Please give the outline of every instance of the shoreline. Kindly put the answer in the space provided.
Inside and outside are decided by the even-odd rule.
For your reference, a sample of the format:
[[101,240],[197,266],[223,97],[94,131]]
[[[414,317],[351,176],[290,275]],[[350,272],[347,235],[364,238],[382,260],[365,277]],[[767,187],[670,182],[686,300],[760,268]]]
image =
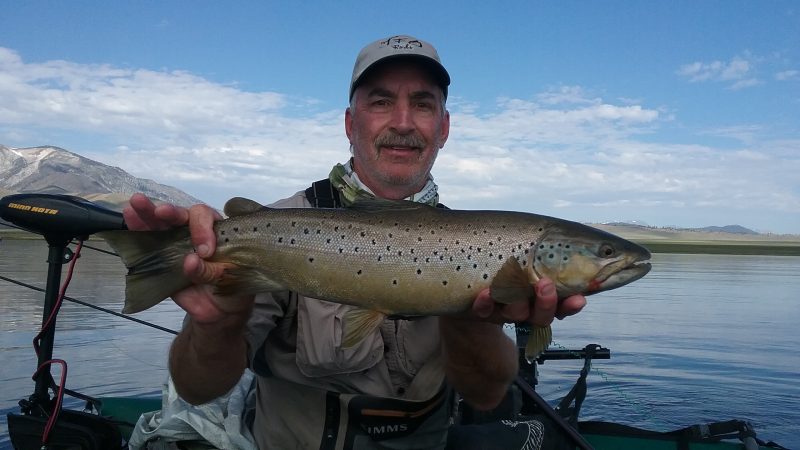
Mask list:
[[[624,232],[615,234],[645,247],[652,253],[716,254],[742,255],[785,256],[800,256],[800,240],[764,239],[751,239],[747,240],[740,237],[733,239],[672,239],[660,237],[654,239],[641,236],[631,236]],[[0,240],[5,239],[33,240],[42,239],[39,235],[25,231],[5,228],[0,230]],[[94,242],[101,241],[95,237]]]

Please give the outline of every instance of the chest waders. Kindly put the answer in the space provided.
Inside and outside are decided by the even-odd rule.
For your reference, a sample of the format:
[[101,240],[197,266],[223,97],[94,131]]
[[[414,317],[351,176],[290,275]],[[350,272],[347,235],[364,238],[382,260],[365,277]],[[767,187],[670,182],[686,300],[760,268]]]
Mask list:
[[[259,382],[259,389],[263,389],[264,399],[268,399],[261,407],[266,414],[281,414],[281,409],[290,416],[280,421],[298,424],[297,430],[309,430],[322,431],[318,436],[299,437],[294,445],[306,445],[311,448],[311,442],[317,442],[314,447],[324,450],[434,449],[444,449],[447,442],[447,436],[454,412],[455,393],[445,382],[428,400],[414,401],[335,392],[302,385],[272,376],[261,349],[257,352],[252,368],[262,377]],[[343,208],[339,193],[327,178],[313,183],[305,192],[307,200],[316,208]],[[288,445],[288,442],[270,442],[273,446]],[[320,404],[324,404],[324,414],[318,410]]]

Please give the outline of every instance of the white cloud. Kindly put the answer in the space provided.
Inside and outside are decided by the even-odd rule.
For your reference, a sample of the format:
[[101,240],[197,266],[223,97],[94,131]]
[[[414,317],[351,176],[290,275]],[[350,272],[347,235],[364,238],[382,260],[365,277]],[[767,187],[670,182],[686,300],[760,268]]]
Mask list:
[[676,73],[690,82],[704,82],[708,81],[721,82],[731,82],[730,89],[736,90],[757,85],[759,81],[753,74],[754,64],[751,60],[736,56],[729,61],[695,62],[681,66]]
[[[800,171],[800,141],[795,139],[767,140],[759,127],[746,125],[710,130],[709,135],[737,138],[734,146],[723,148],[690,143],[659,142],[653,133],[670,120],[661,110],[631,99],[614,101],[590,94],[581,86],[565,86],[523,98],[501,98],[493,105],[479,105],[468,99],[451,98],[452,134],[433,171],[445,200],[451,207],[525,210],[585,221],[624,216],[656,224],[710,225],[719,223],[695,223],[696,217],[717,208],[719,213],[749,219],[783,215],[796,218],[800,213],[800,198],[797,175]],[[311,100],[293,98],[274,92],[250,92],[180,71],[154,71],[58,61],[26,63],[13,51],[0,49],[0,144],[27,146],[62,143],[64,137],[105,144],[69,149],[144,177],[181,188],[218,207],[229,197],[242,194],[266,203],[292,193],[327,175],[332,165],[349,157],[343,126],[343,110],[308,112]],[[697,63],[684,70],[686,78],[743,82],[752,78],[750,64],[734,63]],[[770,230],[769,224],[758,223],[751,226]]]
[[775,75],[775,79],[779,81],[797,80],[800,79],[800,71],[796,70],[784,70],[786,71],[777,72]]

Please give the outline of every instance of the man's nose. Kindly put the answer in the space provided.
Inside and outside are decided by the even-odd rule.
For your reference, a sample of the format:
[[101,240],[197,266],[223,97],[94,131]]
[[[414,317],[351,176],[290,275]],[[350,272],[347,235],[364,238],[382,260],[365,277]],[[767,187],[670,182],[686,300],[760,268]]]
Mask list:
[[412,132],[415,128],[413,120],[412,109],[410,105],[406,102],[398,102],[393,109],[392,120],[391,127],[401,134],[406,134]]

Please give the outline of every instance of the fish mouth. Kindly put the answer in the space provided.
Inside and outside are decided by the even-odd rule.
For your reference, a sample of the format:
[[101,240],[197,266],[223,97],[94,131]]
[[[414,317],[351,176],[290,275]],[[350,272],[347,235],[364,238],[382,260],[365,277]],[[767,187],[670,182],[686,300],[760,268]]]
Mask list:
[[[605,268],[609,270],[603,270],[595,279],[592,285],[594,292],[609,290],[628,284],[643,277],[651,270],[652,266],[650,262],[649,255],[645,258],[640,258],[630,262],[621,268],[618,268],[620,264],[614,264]],[[605,271],[609,275],[602,276]],[[625,263],[625,260],[621,260],[620,263]]]

